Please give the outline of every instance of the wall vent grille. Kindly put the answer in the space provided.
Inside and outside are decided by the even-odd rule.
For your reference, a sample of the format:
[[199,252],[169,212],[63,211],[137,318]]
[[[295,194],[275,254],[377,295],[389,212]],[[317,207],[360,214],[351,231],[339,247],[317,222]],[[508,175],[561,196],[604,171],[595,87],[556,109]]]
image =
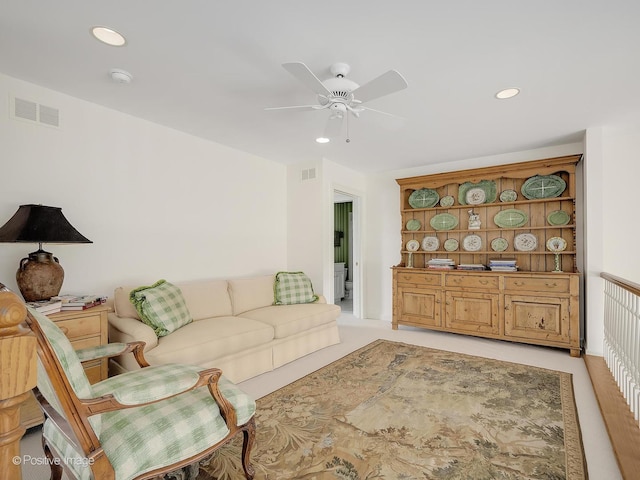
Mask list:
[[301,172],[301,180],[303,181],[312,180],[316,178],[316,169],[314,168],[310,168],[308,169],[303,169]]
[[51,127],[59,128],[60,124],[60,118],[59,109],[43,105],[36,102],[15,97],[11,97],[11,117],[14,119],[20,120]]

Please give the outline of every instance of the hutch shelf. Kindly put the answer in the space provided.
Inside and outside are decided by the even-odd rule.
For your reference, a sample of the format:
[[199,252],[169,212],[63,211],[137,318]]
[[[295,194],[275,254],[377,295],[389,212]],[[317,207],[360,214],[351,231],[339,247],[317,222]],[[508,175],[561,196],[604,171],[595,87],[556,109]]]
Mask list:
[[[520,163],[399,179],[402,226],[401,263],[393,268],[393,328],[404,325],[505,340],[570,349],[571,356],[581,356],[581,337],[579,315],[580,276],[576,260],[576,166],[582,156],[576,155]],[[472,270],[480,265],[487,266],[499,262],[493,269]],[[514,260],[518,270],[510,270],[505,264],[512,265]],[[441,266],[446,259],[455,267]]]

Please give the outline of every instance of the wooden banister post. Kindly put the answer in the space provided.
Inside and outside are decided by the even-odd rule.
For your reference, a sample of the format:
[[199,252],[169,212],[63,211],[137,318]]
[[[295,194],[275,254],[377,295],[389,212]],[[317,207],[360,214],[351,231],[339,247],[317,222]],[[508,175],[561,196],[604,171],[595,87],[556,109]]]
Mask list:
[[23,301],[14,293],[7,291],[0,291],[0,480],[21,480],[20,441],[25,432],[25,428],[20,423],[20,412],[21,404],[29,398],[30,392],[36,385],[37,377],[36,340],[31,331],[21,324],[26,317],[26,308]]

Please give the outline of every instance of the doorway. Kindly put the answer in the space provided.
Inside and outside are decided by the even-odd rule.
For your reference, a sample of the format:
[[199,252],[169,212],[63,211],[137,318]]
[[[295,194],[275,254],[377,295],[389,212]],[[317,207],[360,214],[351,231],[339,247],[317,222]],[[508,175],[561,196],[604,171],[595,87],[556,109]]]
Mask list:
[[342,308],[342,312],[352,314],[360,319],[361,314],[361,298],[360,237],[359,219],[360,215],[360,197],[344,191],[335,189],[334,194],[334,236],[333,240],[334,258],[334,303]]

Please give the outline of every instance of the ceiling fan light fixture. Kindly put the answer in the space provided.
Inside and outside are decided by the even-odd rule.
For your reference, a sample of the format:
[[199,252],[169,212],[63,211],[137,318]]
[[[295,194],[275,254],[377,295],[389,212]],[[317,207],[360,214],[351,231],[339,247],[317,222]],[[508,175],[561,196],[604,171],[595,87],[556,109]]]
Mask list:
[[325,144],[330,142],[330,139],[326,137],[317,137],[315,141],[320,144]]
[[508,99],[513,97],[519,94],[521,89],[513,87],[511,88],[504,89],[496,93],[495,96],[498,99]]
[[95,26],[91,28],[91,34],[98,40],[108,45],[120,47],[126,45],[126,40],[124,36],[115,30],[107,27],[101,26]]

